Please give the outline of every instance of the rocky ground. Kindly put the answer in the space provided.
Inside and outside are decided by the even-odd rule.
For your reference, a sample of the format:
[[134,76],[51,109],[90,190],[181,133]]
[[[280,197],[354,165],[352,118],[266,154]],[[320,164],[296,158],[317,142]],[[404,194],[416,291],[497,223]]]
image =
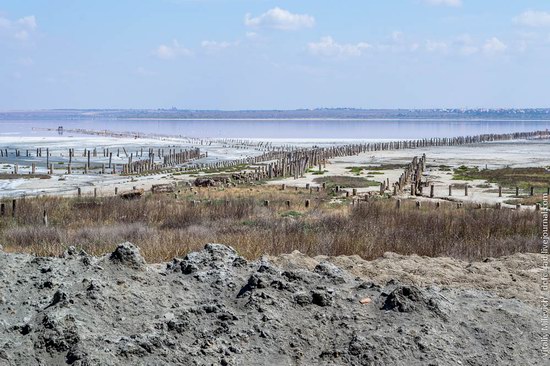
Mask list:
[[165,264],[147,265],[136,247],[127,243],[119,246],[112,254],[97,258],[70,248],[62,258],[46,258],[0,252],[0,365],[356,365],[545,365],[538,341],[542,335],[539,324],[540,313],[536,305],[537,289],[536,255],[520,255],[477,263],[470,263],[438,258],[405,257],[389,254],[377,261],[367,262],[356,257],[308,258],[298,253],[248,262],[229,247],[209,243],[203,250]]

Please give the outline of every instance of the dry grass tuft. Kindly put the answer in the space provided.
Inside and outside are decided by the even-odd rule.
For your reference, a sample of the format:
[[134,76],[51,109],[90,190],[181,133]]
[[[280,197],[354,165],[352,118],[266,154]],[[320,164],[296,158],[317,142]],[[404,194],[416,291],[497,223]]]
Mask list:
[[[117,197],[95,198],[36,198],[19,200],[16,219],[7,216],[0,219],[0,242],[6,250],[28,252],[40,255],[60,255],[68,245],[74,245],[96,256],[109,252],[120,242],[130,241],[141,247],[148,262],[166,261],[200,248],[207,242],[217,242],[232,245],[245,257],[256,258],[265,253],[275,255],[298,250],[309,255],[350,255],[357,254],[366,259],[376,258],[388,251],[429,256],[449,256],[468,260],[506,255],[518,252],[534,252],[538,250],[538,240],[541,224],[540,214],[527,210],[503,210],[464,208],[458,210],[454,204],[443,204],[440,209],[425,203],[421,209],[416,209],[413,201],[404,201],[401,210],[396,209],[394,200],[384,199],[350,206],[350,201],[342,198],[335,203],[334,197],[324,192],[310,194],[309,191],[288,189],[284,191],[272,186],[254,186],[226,189],[217,188],[188,190],[176,199],[171,195],[148,195],[139,200],[125,201]],[[48,213],[49,227],[44,226],[42,216],[44,208]],[[310,207],[306,209],[303,202],[310,200]],[[267,199],[269,207],[263,206]]]

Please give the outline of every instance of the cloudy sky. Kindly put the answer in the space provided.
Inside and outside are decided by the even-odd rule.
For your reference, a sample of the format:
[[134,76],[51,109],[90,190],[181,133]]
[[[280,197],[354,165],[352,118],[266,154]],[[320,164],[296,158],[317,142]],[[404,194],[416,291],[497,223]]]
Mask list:
[[328,107],[382,108],[483,107],[550,107],[550,2],[546,0],[352,0],[340,1],[318,0],[282,1],[260,0],[50,0],[0,1],[0,109],[71,108],[154,108],[225,109],[286,109]]

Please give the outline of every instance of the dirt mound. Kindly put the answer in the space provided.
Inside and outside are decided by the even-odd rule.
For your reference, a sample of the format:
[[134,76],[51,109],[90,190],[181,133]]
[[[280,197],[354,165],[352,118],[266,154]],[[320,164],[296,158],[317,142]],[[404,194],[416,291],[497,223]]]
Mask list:
[[[519,299],[507,299],[477,288],[421,286],[392,278],[381,282],[381,278],[395,274],[395,267],[386,273],[383,268],[372,279],[360,274],[374,271],[384,261],[404,262],[407,257],[383,258],[371,267],[347,268],[360,263],[358,258],[308,258],[298,253],[250,262],[242,258],[231,247],[210,243],[202,250],[161,266],[146,264],[135,246],[125,242],[111,254],[96,259],[71,247],[62,258],[45,258],[0,252],[0,365],[151,365],[172,364],[195,365],[429,365],[545,364],[534,339],[541,339],[537,308]],[[478,266],[502,265],[496,260]],[[460,268],[464,265],[447,260]]]

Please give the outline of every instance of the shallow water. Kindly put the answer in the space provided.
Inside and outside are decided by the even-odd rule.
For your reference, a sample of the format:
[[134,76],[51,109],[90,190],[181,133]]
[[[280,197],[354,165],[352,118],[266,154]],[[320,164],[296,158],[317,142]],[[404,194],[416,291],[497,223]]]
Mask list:
[[326,120],[188,120],[116,120],[97,119],[89,120],[0,120],[0,136],[53,136],[59,133],[34,130],[32,128],[56,128],[63,125],[65,129],[81,128],[99,130],[126,131],[172,135],[201,138],[239,138],[262,139],[351,139],[355,140],[366,139],[407,139],[462,136],[489,133],[497,133],[520,132],[550,129],[550,121],[536,121],[514,120],[504,121],[488,120]]

